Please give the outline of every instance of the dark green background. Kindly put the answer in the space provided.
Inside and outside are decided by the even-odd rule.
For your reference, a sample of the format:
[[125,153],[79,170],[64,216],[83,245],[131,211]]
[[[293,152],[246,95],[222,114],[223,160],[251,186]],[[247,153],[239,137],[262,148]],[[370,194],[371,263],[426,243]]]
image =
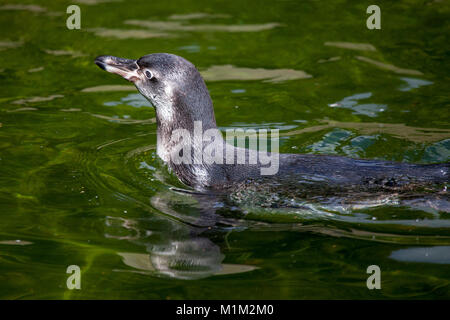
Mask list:
[[[356,157],[427,163],[450,161],[449,92],[449,40],[450,7],[448,1],[376,1],[381,8],[382,30],[366,29],[366,8],[372,1],[145,1],[107,2],[89,6],[81,3],[81,30],[67,30],[65,10],[71,1],[34,1],[47,11],[0,10],[0,42],[22,42],[20,46],[0,50],[0,263],[0,299],[341,299],[450,298],[450,276],[448,264],[402,262],[389,258],[393,251],[414,247],[449,246],[449,213],[405,209],[394,205],[345,214],[333,213],[331,218],[313,210],[270,212],[254,208],[245,217],[233,207],[223,204],[220,214],[232,220],[231,226],[202,229],[195,224],[200,207],[191,196],[176,194],[168,188],[181,185],[154,156],[156,124],[134,121],[154,118],[154,109],[144,106],[137,108],[126,102],[107,105],[137,92],[80,92],[85,88],[101,85],[126,85],[123,79],[103,72],[92,63],[95,56],[105,54],[133,58],[156,52],[168,52],[180,55],[194,63],[201,72],[215,65],[233,65],[237,67],[303,70],[314,77],[277,83],[256,80],[207,82],[214,103],[217,122],[220,127],[249,126],[279,127],[281,133],[308,128],[314,129],[288,135],[281,140],[281,152],[332,153]],[[148,39],[123,39],[96,36],[90,28],[145,29],[123,23],[128,19],[168,21],[170,15],[198,12],[229,15],[217,18],[207,17],[181,23],[234,25],[280,23],[280,27],[258,32],[212,32],[168,31],[173,36]],[[123,263],[119,252],[138,253],[163,259],[175,259],[169,268],[207,275],[195,280],[180,279],[180,273],[143,272]],[[352,109],[328,106],[354,94],[369,92],[373,95],[357,103],[386,105],[386,110],[373,117],[354,113]],[[252,266],[257,270],[226,275],[208,275],[207,269],[223,259],[222,263]],[[198,238],[208,244],[200,266],[189,266],[189,257],[198,255],[196,249],[176,250]],[[423,75],[403,75],[357,60],[357,55],[402,68],[422,71]],[[82,269],[81,290],[66,289],[66,268],[74,263]],[[366,268],[373,264],[379,265],[382,272],[382,290],[368,290]],[[325,42],[371,43],[377,51],[362,51],[325,46]],[[433,83],[408,91],[398,90],[406,85],[402,77],[422,79]],[[373,123],[381,123],[392,129],[367,134],[362,128]],[[20,99],[64,95],[49,101],[17,103]],[[82,56],[48,54],[46,50],[78,51]],[[338,121],[336,125],[314,130],[326,120]],[[416,137],[405,134],[402,124],[414,129]],[[0,7],[13,3],[32,4],[25,0],[17,2],[1,0]],[[432,224],[416,224],[416,219],[433,220]],[[317,61],[337,56],[340,60],[321,63]],[[37,72],[27,71],[39,67],[45,68]]]

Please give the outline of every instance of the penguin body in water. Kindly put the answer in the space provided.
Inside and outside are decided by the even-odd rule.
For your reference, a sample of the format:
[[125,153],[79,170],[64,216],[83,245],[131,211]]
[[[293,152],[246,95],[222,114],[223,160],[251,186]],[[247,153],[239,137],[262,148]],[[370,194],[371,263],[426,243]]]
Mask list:
[[[94,62],[101,68],[109,72],[117,74],[134,83],[140,93],[150,101],[156,110],[157,133],[157,154],[174,172],[183,183],[198,190],[227,190],[258,180],[293,186],[297,184],[307,185],[320,185],[327,189],[332,188],[352,190],[407,190],[421,186],[448,183],[449,163],[425,165],[390,162],[385,161],[354,159],[336,156],[270,153],[258,151],[254,155],[258,157],[268,157],[277,162],[277,170],[272,174],[264,174],[267,163],[240,163],[237,158],[240,151],[248,160],[254,151],[233,146],[225,142],[217,128],[212,101],[205,83],[200,74],[193,64],[181,57],[165,53],[157,53],[144,56],[137,60],[119,58],[112,56],[98,56]],[[196,123],[201,123],[201,135],[210,130],[216,152],[215,161],[199,161],[195,154],[201,154],[211,142],[192,143],[192,140],[174,139],[174,133],[183,133],[192,137],[196,135]],[[189,150],[188,156],[184,150]]]

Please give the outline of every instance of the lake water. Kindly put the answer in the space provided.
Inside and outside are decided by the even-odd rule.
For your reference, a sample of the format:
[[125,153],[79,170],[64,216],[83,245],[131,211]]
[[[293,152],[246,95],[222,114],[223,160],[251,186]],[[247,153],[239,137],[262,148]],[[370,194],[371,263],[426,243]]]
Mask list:
[[[368,3],[352,1],[169,1],[20,1],[0,1],[0,299],[220,299],[435,299],[450,298],[450,212],[446,190],[431,200],[425,196],[401,204],[394,195],[347,206],[332,199],[319,203],[305,202],[293,209],[278,209],[177,191],[185,188],[155,155],[156,134],[155,112],[149,103],[122,78],[103,72],[92,62],[98,54],[137,58],[149,53],[168,52],[182,56],[195,64],[205,78],[214,103],[216,119],[220,128],[280,128],[280,151],[286,153],[312,153],[419,163],[449,162],[450,158],[449,39],[450,7],[448,1],[380,1],[382,30],[368,30],[366,24]],[[66,6],[75,3],[81,7],[81,30],[69,30],[66,26]],[[368,290],[366,269],[373,264],[381,267],[381,290]],[[66,285],[69,265],[79,265],[81,272],[81,290],[69,290]]]

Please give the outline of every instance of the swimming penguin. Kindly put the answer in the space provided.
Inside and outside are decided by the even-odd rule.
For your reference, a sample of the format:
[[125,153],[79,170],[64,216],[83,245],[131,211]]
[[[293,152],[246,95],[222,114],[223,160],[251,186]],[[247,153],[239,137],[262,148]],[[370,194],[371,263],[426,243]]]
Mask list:
[[[175,173],[182,182],[198,190],[219,189],[232,188],[236,185],[248,183],[256,180],[273,182],[291,185],[294,190],[296,184],[301,183],[308,186],[318,184],[331,188],[342,188],[364,190],[383,189],[392,190],[409,189],[424,185],[448,183],[449,163],[426,165],[355,159],[337,156],[268,153],[264,152],[265,157],[269,156],[276,161],[279,166],[273,174],[263,172],[267,167],[267,163],[239,162],[238,154],[243,151],[248,160],[254,151],[244,148],[239,148],[225,143],[217,128],[212,102],[204,81],[194,65],[180,56],[164,53],[156,53],[143,56],[137,60],[120,58],[112,56],[100,56],[95,59],[95,63],[104,70],[121,76],[135,85],[141,94],[151,102],[156,112],[157,134],[157,154]],[[183,135],[196,136],[197,122],[201,124],[201,133],[212,132],[209,143],[215,146],[214,161],[195,161],[208,145],[207,140],[196,143],[182,137]],[[259,150],[256,155],[262,157],[263,153]],[[231,158],[226,157],[231,154]]]

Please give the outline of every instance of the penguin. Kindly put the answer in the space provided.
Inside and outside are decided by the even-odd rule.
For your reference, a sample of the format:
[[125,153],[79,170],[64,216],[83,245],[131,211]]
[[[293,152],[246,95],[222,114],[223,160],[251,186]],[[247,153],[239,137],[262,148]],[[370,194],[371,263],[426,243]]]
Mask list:
[[[257,151],[231,145],[224,140],[216,124],[212,100],[202,76],[192,63],[177,55],[165,53],[153,53],[135,60],[106,55],[97,57],[94,62],[103,70],[116,74],[133,83],[139,91],[155,107],[157,130],[157,154],[183,183],[197,190],[228,190],[254,181],[271,182],[275,185],[289,185],[291,189],[300,184],[310,186],[319,184],[327,189],[332,188],[351,190],[408,190],[423,186],[448,183],[449,163],[437,164],[413,164],[374,160],[354,159],[348,157],[305,154],[291,154]],[[276,162],[276,166],[270,163],[276,170],[268,170],[268,162],[239,161],[240,156],[250,159],[252,155],[260,159],[264,158]],[[193,141],[192,137],[197,136],[199,131],[202,137],[208,132],[209,141]],[[213,160],[200,157],[209,146]]]

